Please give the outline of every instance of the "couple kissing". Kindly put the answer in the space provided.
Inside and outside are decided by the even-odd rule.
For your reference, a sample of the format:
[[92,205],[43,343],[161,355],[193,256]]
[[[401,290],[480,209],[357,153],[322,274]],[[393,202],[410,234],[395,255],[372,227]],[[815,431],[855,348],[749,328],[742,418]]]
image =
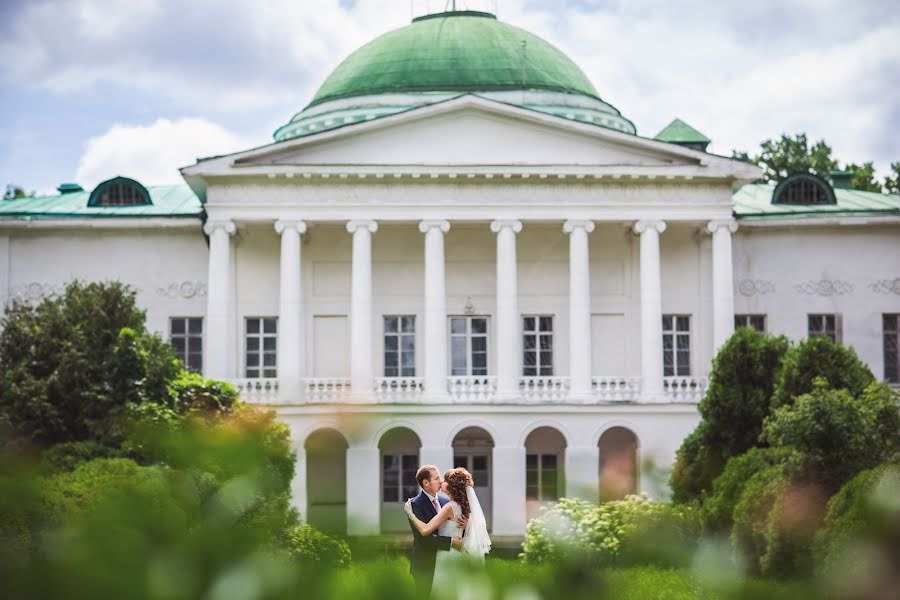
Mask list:
[[415,497],[408,500],[404,506],[414,535],[410,568],[419,594],[430,594],[432,587],[436,589],[453,585],[454,561],[466,558],[483,561],[491,546],[484,514],[475,493],[471,474],[463,467],[447,470],[442,478],[437,467],[433,465],[423,465],[417,471],[416,480],[422,491]]

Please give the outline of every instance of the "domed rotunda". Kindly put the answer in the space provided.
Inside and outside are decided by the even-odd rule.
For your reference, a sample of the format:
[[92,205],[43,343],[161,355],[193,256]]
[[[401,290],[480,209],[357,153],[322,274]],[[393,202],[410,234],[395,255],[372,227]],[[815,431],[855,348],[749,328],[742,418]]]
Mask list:
[[277,142],[406,111],[470,94],[515,106],[633,134],[636,127],[614,107],[603,101],[583,71],[561,51],[538,36],[500,21],[491,13],[476,11],[455,11],[419,16],[409,25],[382,35],[352,53],[327,78],[309,104],[273,134]]

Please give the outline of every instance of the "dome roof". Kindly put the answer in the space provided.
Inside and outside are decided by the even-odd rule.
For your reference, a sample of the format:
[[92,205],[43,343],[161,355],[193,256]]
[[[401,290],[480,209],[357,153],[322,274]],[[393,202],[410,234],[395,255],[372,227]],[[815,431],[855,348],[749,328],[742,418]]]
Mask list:
[[278,141],[328,129],[345,124],[379,117],[469,93],[633,133],[635,128],[617,110],[600,99],[594,87],[579,67],[558,49],[535,35],[499,21],[492,14],[472,11],[458,11],[420,16],[407,26],[384,34],[355,51],[330,74],[307,107],[274,134]]

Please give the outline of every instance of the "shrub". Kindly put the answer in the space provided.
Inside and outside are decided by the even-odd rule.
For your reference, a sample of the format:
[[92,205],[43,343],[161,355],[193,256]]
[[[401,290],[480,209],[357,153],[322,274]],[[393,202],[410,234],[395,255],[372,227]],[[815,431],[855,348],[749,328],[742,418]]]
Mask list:
[[[817,571],[824,575],[837,569],[845,571],[852,566],[845,564],[855,557],[871,556],[871,552],[862,551],[866,547],[875,547],[886,553],[889,548],[900,549],[900,462],[895,460],[861,472],[848,482],[829,500],[824,525],[815,536],[814,553]],[[896,561],[897,556],[892,556],[892,560]]]
[[813,391],[797,398],[794,404],[780,407],[767,420],[764,431],[765,439],[774,446],[791,446],[807,457],[811,476],[825,485],[827,490],[832,493],[857,473],[887,460],[900,450],[900,397],[885,384],[873,383],[855,398],[849,391],[828,389],[824,380],[820,378],[815,382]]
[[701,511],[705,530],[712,532],[729,532],[734,522],[734,510],[748,483],[755,474],[769,469],[774,466],[783,464],[792,458],[793,453],[790,449],[770,448],[753,448],[743,454],[729,460],[724,470],[713,482],[711,494],[704,499]]
[[122,457],[122,451],[103,445],[95,441],[81,441],[58,444],[42,452],[40,470],[46,474],[51,474],[73,470],[81,464],[100,458],[113,458]]
[[317,530],[308,524],[300,524],[288,531],[285,537],[285,546],[291,557],[299,562],[334,567],[346,567],[350,565],[351,559],[351,552],[346,542],[331,537]]
[[776,376],[789,345],[786,338],[761,335],[750,328],[739,328],[722,347],[713,361],[709,389],[699,405],[701,420],[695,431],[686,439],[678,451],[670,482],[675,502],[684,502],[699,498],[704,491],[709,492],[713,481],[722,471],[729,458],[737,456],[758,444],[764,418],[768,415]]
[[772,398],[773,409],[791,404],[797,397],[812,392],[816,378],[824,378],[830,388],[847,390],[854,397],[859,395],[875,378],[864,362],[860,361],[853,349],[836,343],[826,336],[818,335],[806,339],[788,350],[783,359]]
[[[597,504],[575,499],[562,499],[528,524],[521,557],[530,564],[582,561],[597,565],[613,564],[623,562],[635,563],[660,558],[660,554],[649,551],[646,542],[653,540],[651,545],[671,547],[674,553],[685,555],[679,551],[685,543],[693,543],[699,528],[699,520],[692,510],[686,507],[651,501],[645,496],[629,496],[623,500]],[[659,544],[661,536],[671,543]]]
[[731,535],[732,545],[736,555],[746,561],[752,573],[757,574],[762,573],[762,557],[766,554],[769,514],[778,498],[782,496],[789,483],[783,465],[777,464],[757,472],[748,480],[733,511],[734,524]]

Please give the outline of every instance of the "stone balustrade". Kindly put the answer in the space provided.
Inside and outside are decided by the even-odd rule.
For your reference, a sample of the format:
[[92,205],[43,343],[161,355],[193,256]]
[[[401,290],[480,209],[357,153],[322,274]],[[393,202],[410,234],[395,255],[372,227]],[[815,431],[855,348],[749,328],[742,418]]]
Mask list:
[[278,379],[270,378],[246,378],[244,379],[231,380],[231,384],[235,387],[244,402],[252,404],[277,404],[279,400],[279,386]]
[[422,398],[424,389],[424,377],[376,377],[374,385],[375,401],[378,403],[411,403],[420,402]]
[[497,389],[497,377],[491,376],[449,376],[447,379],[447,390],[452,402],[461,403],[486,403],[493,400]]
[[611,376],[594,376],[592,379],[592,389],[594,398],[601,402],[638,402],[640,399],[641,385],[641,377]]
[[301,380],[303,385],[303,401],[307,403],[328,403],[339,402],[346,399],[349,395],[351,390],[351,382],[350,378],[305,378]]
[[525,402],[534,403],[540,403],[544,402],[553,403],[560,403],[566,400],[569,394],[570,382],[568,377],[552,376],[535,376],[533,377],[521,377],[519,383],[519,390]]
[[675,403],[697,403],[702,399],[706,392],[708,385],[708,377],[692,376],[667,376],[663,378],[663,392],[668,401]]

